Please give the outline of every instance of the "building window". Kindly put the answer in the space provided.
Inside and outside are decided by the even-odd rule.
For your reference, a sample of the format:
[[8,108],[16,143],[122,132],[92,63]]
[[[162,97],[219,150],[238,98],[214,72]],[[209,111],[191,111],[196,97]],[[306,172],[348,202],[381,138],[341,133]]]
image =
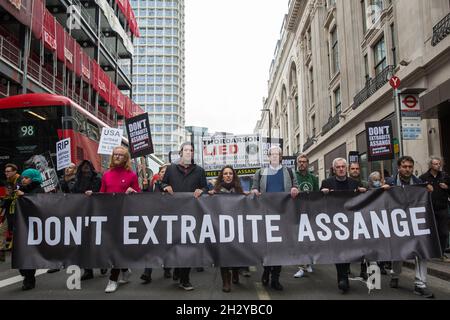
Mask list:
[[310,92],[310,100],[312,106],[314,103],[314,83],[313,68],[310,68],[309,72]]
[[311,117],[311,136],[314,137],[316,136],[316,118],[314,113]]
[[331,33],[331,41],[332,59],[333,75],[335,75],[339,70],[339,55],[338,44],[337,27],[335,27],[333,31]]
[[395,28],[394,23],[390,25],[390,29],[392,41],[392,64],[395,66],[397,66],[397,54],[396,39]]
[[367,83],[370,79],[369,63],[368,59],[368,55],[366,53],[364,56],[364,65],[365,71],[364,69],[365,75],[365,82]]
[[374,56],[375,74],[377,75],[383,71],[386,67],[387,66],[386,57],[386,56],[385,40],[383,36],[375,45],[373,49],[374,51]]
[[361,3],[361,13],[362,17],[363,31],[363,35],[365,35],[367,31],[367,15],[366,10],[367,12],[365,0],[361,0],[360,5]]
[[341,98],[340,87],[339,87],[335,89],[333,93],[334,95],[334,106],[335,114],[339,114],[341,111]]

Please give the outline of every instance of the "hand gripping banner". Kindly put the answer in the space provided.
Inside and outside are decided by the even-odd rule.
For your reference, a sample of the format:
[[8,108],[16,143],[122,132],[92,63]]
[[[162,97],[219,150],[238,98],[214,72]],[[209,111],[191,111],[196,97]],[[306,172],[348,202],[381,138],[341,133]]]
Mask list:
[[434,217],[429,200],[429,195],[425,188],[417,186],[408,186],[404,188],[396,187],[387,191],[375,190],[362,194],[351,192],[333,192],[327,195],[320,193],[302,193],[295,201],[286,193],[267,193],[259,197],[252,195],[204,195],[196,200],[191,193],[167,194],[144,193],[127,195],[123,194],[96,194],[89,196],[82,194],[39,194],[22,197],[18,202],[14,237],[13,268],[57,268],[75,265],[85,268],[118,268],[224,266],[267,265],[329,264],[334,263],[359,262],[364,257],[369,261],[397,261],[411,259],[415,256],[427,259],[441,256]]

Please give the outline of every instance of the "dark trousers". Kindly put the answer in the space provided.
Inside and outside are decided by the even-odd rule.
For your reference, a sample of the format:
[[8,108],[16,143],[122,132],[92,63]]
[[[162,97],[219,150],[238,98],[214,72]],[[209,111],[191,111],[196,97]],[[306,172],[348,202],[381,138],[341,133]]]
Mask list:
[[111,274],[109,280],[117,282],[119,277],[120,271],[125,272],[129,269],[111,269]]
[[25,278],[24,281],[24,282],[28,281],[33,282],[35,281],[35,275],[36,269],[20,269],[19,271],[21,275]]
[[282,266],[264,266],[264,273],[270,273],[272,282],[276,282],[279,281],[280,274],[281,272]]
[[174,270],[174,274],[178,275],[179,279],[180,279],[180,283],[189,283],[190,281],[190,272],[191,268],[175,268]]
[[441,247],[442,252],[443,254],[445,250],[448,246],[448,242],[449,230],[448,225],[449,221],[448,216],[448,208],[443,209],[439,210],[434,210],[436,223],[438,231],[439,240]]
[[348,276],[350,269],[350,263],[346,263],[342,264],[336,264],[337,276],[337,278],[338,282],[342,280],[348,280]]

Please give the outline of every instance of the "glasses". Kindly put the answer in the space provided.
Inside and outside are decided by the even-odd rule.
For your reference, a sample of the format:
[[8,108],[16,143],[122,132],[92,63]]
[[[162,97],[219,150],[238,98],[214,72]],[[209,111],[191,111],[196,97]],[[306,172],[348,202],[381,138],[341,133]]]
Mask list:
[[114,157],[123,158],[125,158],[127,156],[123,154],[113,154]]

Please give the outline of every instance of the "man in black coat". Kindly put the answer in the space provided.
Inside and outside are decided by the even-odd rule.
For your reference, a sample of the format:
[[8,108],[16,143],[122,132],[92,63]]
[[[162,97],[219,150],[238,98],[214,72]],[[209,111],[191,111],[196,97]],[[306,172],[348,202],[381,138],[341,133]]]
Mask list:
[[[181,144],[180,153],[180,162],[177,164],[171,164],[167,169],[162,182],[162,189],[170,194],[177,192],[194,192],[194,197],[199,198],[203,192],[207,192],[207,186],[206,175],[204,169],[193,162],[194,156],[194,145],[189,142]],[[179,276],[180,283],[179,287],[185,290],[189,291],[194,289],[190,282],[189,276],[190,274],[190,268],[178,268],[174,270],[174,280],[178,280]]]
[[[322,181],[321,191],[326,194],[330,192],[337,191],[342,191],[351,190],[359,192],[365,192],[368,190],[364,188],[360,182],[352,179],[347,176],[347,161],[342,158],[337,158],[333,160],[333,166],[332,166],[335,176],[334,176]],[[350,263],[343,263],[341,264],[336,264],[337,273],[338,287],[345,294],[349,289],[349,279]]]
[[433,209],[437,226],[442,253],[442,261],[448,261],[448,259],[444,253],[444,252],[448,245],[448,237],[449,233],[448,224],[448,199],[450,195],[450,191],[449,187],[450,183],[450,178],[446,173],[441,170],[442,166],[442,161],[439,157],[431,156],[429,162],[429,170],[419,178],[424,182],[433,186],[433,191],[431,195]]

